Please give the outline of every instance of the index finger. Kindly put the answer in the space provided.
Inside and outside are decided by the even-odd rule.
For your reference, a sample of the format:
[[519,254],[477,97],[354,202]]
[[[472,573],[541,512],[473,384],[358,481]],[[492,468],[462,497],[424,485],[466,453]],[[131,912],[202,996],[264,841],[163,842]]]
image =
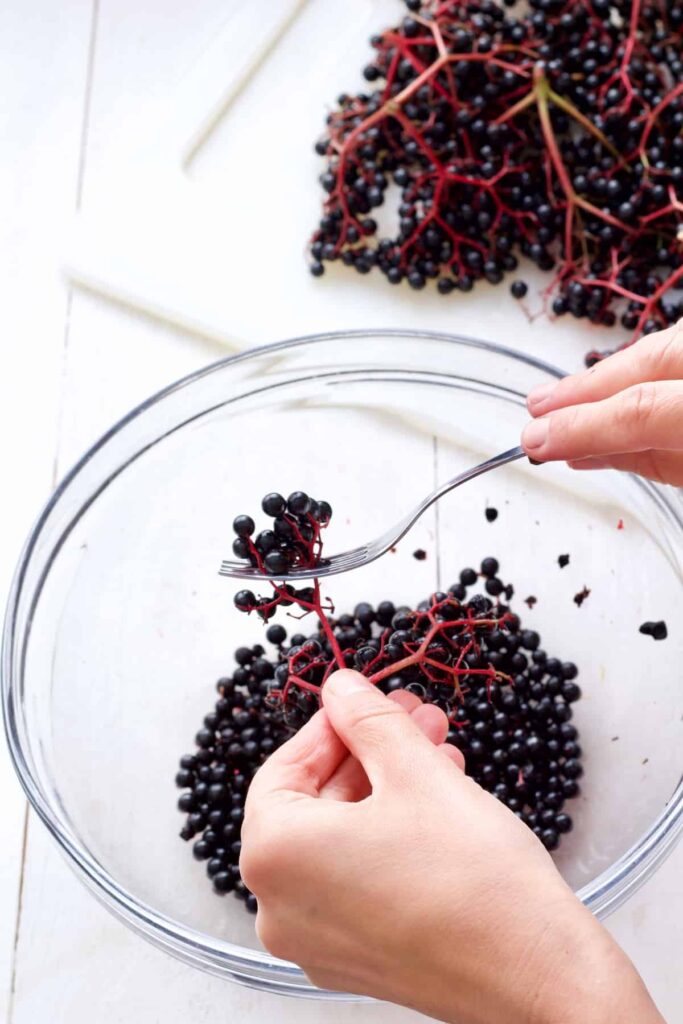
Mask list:
[[629,347],[611,355],[584,372],[568,376],[555,383],[541,386],[530,393],[526,402],[530,413],[535,417],[559,408],[603,400],[639,383],[681,379],[683,375],[683,320],[668,329],[645,337]]
[[270,756],[266,762],[256,772],[249,788],[248,801],[284,792],[297,796],[318,797],[321,790],[348,754],[346,747],[333,729],[326,711],[321,708],[296,734]]
[[531,458],[540,461],[563,460],[572,461],[592,457],[607,456],[651,450],[673,451],[680,450],[683,443],[683,382],[663,381],[632,386],[621,393],[598,402],[577,405],[553,411],[529,422],[522,433],[522,445]]

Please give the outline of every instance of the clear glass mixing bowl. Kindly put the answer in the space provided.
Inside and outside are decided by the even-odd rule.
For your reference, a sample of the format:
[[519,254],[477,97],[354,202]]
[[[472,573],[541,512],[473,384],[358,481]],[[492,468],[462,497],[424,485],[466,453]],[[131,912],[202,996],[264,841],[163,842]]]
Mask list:
[[[181,823],[173,780],[179,755],[193,748],[193,735],[215,699],[214,680],[230,671],[234,647],[260,638],[260,626],[233,610],[233,584],[216,575],[221,558],[230,553],[230,521],[236,512],[254,510],[265,491],[302,488],[329,500],[337,511],[327,539],[332,552],[378,535],[442,479],[516,443],[525,417],[524,396],[532,386],[561,375],[557,370],[502,347],[447,335],[380,332],[323,335],[275,345],[222,361],[177,383],[133,411],[94,446],[65,479],[40,516],[23,553],[10,597],[4,636],[2,680],[6,728],[14,763],[29,799],[77,873],[103,903],[140,934],[188,963],[251,985],[284,993],[344,998],[315,990],[296,966],[277,960],[260,949],[242,903],[213,895],[202,866],[177,836]],[[462,567],[494,554],[517,591],[512,602],[527,623],[540,631],[548,653],[578,662],[584,695],[574,712],[585,754],[582,796],[569,806],[576,824],[557,855],[558,866],[589,908],[603,916],[629,896],[670,850],[683,824],[683,787],[680,782],[683,722],[681,588],[683,557],[683,503],[678,492],[613,473],[576,474],[565,467],[516,463],[453,492],[430,511],[394,554],[326,586],[340,611],[363,599],[413,603],[453,581]],[[669,640],[657,643],[637,631],[642,620],[668,618]],[[585,585],[592,591],[581,608],[572,598]],[[500,510],[494,524],[484,517],[487,504]],[[428,552],[424,562],[411,557],[418,546]],[[569,553],[569,566],[559,569],[558,554]],[[532,610],[523,601],[532,594],[539,600]]]

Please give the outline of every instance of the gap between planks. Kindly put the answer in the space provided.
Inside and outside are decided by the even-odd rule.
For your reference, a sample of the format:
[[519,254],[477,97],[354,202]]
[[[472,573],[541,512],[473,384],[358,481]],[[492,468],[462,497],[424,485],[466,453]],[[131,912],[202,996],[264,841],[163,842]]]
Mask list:
[[[96,45],[100,6],[100,0],[92,0],[91,24],[88,42],[80,139],[75,201],[75,210],[79,211],[82,200],[87,158],[87,148],[89,132]],[[29,829],[29,803],[27,799],[24,808],[17,905],[11,961],[7,1024],[12,1024],[14,1016],[18,956],[24,896]],[[73,286],[69,285],[67,291],[64,320],[62,370],[62,384],[65,378],[73,297]],[[56,487],[59,471],[59,454],[63,401],[59,405],[59,417],[56,430],[55,451],[52,473],[52,490]]]

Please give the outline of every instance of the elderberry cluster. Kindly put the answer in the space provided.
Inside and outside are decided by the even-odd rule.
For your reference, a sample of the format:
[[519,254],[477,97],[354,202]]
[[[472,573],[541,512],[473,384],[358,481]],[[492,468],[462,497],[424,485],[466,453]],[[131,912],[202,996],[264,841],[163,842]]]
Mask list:
[[[319,564],[322,547],[321,531],[328,526],[332,516],[332,508],[328,502],[315,500],[302,491],[294,491],[286,500],[280,493],[272,492],[263,497],[261,506],[264,513],[273,520],[272,527],[262,530],[254,537],[256,527],[253,517],[245,514],[238,515],[233,522],[233,530],[236,535],[232,548],[236,557],[247,561],[264,573],[276,576],[285,576],[291,569],[312,568]],[[268,598],[257,598],[249,588],[238,591],[234,599],[235,607],[244,612],[256,611],[265,621],[271,617],[279,604],[287,606],[298,600],[309,605],[313,599],[313,592],[309,587],[296,591],[292,586],[283,586],[275,589],[275,596]]]
[[[339,261],[364,275],[376,266],[393,285],[405,280],[416,290],[434,279],[441,294],[470,290],[479,279],[496,284],[517,267],[520,253],[544,270],[555,270],[554,315],[569,314],[611,327],[618,319],[636,337],[675,321],[683,312],[674,290],[683,277],[683,3],[644,0],[530,0],[526,14],[509,13],[492,0],[407,0],[409,12],[401,24],[371,38],[374,56],[364,70],[368,92],[340,95],[315,150],[328,161],[320,180],[326,195],[322,217],[311,241],[312,274],[322,276],[327,262]],[[391,188],[400,191],[397,222],[392,234],[380,238],[373,211],[383,205]],[[527,291],[524,282],[516,281],[511,291],[521,299]]]
[[[289,637],[284,626],[275,622],[265,629],[270,653],[261,645],[237,648],[231,674],[217,681],[218,699],[195,737],[196,751],[181,758],[176,784],[182,789],[178,808],[187,815],[180,837],[194,841],[193,854],[203,862],[217,894],[232,892],[254,913],[257,901],[242,882],[239,871],[240,833],[246,795],[253,775],[266,758],[304,724],[319,707],[319,691],[339,663],[334,648],[342,653],[343,662],[366,674],[384,694],[403,688],[442,708],[449,720],[448,741],[464,751],[467,773],[520,818],[553,851],[573,825],[564,801],[577,795],[583,770],[577,731],[571,721],[573,703],[580,698],[576,665],[547,655],[535,630],[526,629],[508,604],[514,589],[502,581],[496,558],[483,560],[479,570],[465,567],[448,591],[434,593],[415,608],[398,607],[389,599],[376,605],[361,601],[350,614],[318,615],[317,628],[308,634],[296,631]],[[484,593],[471,591],[483,583]]]

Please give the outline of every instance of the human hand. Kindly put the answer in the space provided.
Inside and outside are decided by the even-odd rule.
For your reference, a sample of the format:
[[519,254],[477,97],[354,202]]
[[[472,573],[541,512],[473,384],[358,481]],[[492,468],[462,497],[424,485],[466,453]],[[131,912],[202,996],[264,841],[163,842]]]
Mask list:
[[594,469],[610,467],[630,471],[660,482],[683,486],[683,321],[661,332],[647,336],[628,348],[612,355],[588,370],[531,391],[527,401],[529,411],[534,419],[523,430],[522,444],[529,457],[537,461],[566,460],[573,469]]
[[631,964],[561,879],[544,847],[516,816],[464,774],[442,745],[448,723],[440,710],[424,706],[419,712],[431,720],[423,733],[405,696],[393,703],[357,673],[347,670],[332,675],[322,690],[324,707],[257,772],[249,791],[242,834],[241,873],[258,900],[257,934],[273,955],[297,961],[316,985],[388,999],[456,1024],[598,1024],[624,1019],[643,1024],[662,1021]]

